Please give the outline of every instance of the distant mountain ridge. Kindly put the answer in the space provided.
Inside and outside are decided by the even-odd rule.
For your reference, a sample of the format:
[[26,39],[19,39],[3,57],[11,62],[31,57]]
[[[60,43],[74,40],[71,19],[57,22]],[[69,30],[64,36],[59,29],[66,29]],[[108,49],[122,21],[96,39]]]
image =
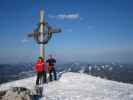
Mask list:
[[[132,83],[133,85],[133,65],[131,64],[120,64],[116,63],[96,64],[92,64],[76,62],[72,62],[70,63],[62,64],[58,64],[56,65],[56,69],[58,73],[61,72],[74,72],[85,73],[90,75],[97,76],[111,80],[119,81],[127,83]],[[1,64],[0,67],[0,84],[2,83],[24,78],[29,77],[36,75],[34,69],[34,63],[21,63],[17,64]]]

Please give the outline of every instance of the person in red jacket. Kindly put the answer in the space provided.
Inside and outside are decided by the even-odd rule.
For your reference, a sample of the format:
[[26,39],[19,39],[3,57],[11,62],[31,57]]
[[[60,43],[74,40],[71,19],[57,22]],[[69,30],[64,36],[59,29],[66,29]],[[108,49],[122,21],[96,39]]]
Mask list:
[[43,58],[41,57],[40,56],[37,62],[35,68],[36,66],[37,77],[36,81],[36,85],[43,84],[41,83],[46,83],[46,67],[45,69],[46,65],[45,67],[45,62]]

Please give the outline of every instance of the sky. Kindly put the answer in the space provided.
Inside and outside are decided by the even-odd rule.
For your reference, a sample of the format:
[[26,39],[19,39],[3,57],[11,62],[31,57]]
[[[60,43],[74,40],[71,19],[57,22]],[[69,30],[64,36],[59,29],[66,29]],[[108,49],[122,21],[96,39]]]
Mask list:
[[36,61],[36,60],[39,55],[39,46],[32,38],[28,38],[26,35],[36,28],[39,21],[39,14],[40,10],[45,10],[45,19],[50,25],[54,27],[61,28],[62,32],[54,35],[51,40],[46,46],[46,58],[49,54],[53,54],[60,62],[80,61],[87,62],[112,62],[129,63],[133,63],[133,8],[132,3],[133,5],[133,0],[0,0],[0,59],[0,63],[9,63],[28,62],[32,62]]

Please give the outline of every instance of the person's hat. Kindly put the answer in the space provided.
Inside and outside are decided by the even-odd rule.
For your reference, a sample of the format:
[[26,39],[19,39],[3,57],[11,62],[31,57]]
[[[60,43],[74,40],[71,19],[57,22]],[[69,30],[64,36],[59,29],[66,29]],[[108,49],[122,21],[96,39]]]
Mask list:
[[40,56],[39,58],[38,56],[38,59],[42,59],[43,61],[44,58]]

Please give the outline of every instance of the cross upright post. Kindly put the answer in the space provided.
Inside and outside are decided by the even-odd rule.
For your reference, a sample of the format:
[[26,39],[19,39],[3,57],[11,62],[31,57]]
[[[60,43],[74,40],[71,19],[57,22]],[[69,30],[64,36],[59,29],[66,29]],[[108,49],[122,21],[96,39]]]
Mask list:
[[43,44],[44,37],[45,33],[44,35],[45,28],[44,15],[44,11],[42,9],[40,12],[40,27],[39,31],[40,33],[40,37],[39,38],[41,43],[39,44],[40,46],[40,57],[43,57],[45,60],[45,44]]

